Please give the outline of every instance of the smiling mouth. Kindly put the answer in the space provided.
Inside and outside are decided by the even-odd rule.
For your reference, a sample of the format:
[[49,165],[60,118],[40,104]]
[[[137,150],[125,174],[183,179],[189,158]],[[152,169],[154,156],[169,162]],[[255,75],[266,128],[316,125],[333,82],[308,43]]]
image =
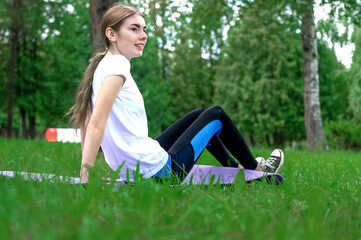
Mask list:
[[135,44],[135,46],[141,49],[143,49],[145,45],[146,44]]

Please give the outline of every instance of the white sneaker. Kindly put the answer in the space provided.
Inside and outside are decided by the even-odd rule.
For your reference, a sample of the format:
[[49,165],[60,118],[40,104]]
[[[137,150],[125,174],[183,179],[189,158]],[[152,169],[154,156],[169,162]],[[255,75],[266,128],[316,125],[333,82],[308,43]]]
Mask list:
[[266,160],[262,157],[258,157],[255,159],[260,165],[264,170],[266,172],[274,173],[278,173],[281,169],[284,163],[284,155],[281,149],[275,149],[271,154],[269,158]]

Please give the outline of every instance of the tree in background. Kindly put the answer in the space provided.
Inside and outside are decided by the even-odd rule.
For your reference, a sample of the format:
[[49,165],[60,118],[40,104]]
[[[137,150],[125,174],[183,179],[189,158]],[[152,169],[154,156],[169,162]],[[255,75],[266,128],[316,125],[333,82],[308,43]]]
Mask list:
[[22,5],[22,0],[13,0],[11,9],[10,14],[10,46],[11,44],[10,51],[10,57],[8,71],[9,72],[8,77],[8,112],[7,135],[8,138],[12,137],[12,131],[13,111],[13,101],[14,83],[16,75],[16,67],[15,65],[17,53],[17,45],[19,37],[19,33],[21,25],[21,22],[19,18]]
[[361,123],[361,107],[360,109],[361,103],[361,27],[356,27],[353,33],[352,40],[352,41],[355,45],[355,50],[353,55],[353,59],[350,71],[350,74],[351,86],[348,98],[349,102],[349,109],[354,119],[360,123]]
[[77,2],[64,0],[60,2],[48,2],[47,18],[50,19],[46,27],[48,31],[44,40],[43,46],[39,54],[42,66],[47,70],[43,72],[45,80],[43,93],[41,94],[42,98],[42,106],[38,114],[41,116],[39,124],[44,128],[53,127],[69,127],[68,122],[62,118],[69,109],[73,105],[76,89],[87,66],[92,55],[92,43],[89,4],[87,0],[75,1]]
[[202,99],[201,106],[206,107],[211,104],[214,92],[214,87],[212,83],[215,77],[215,69],[222,57],[221,50],[225,42],[225,30],[234,19],[234,11],[235,1],[231,0],[210,0],[206,1],[192,0],[190,1],[193,5],[190,24],[192,31],[192,44],[196,43],[200,48],[198,55],[206,61],[204,66],[205,76],[201,79],[197,79],[197,97]]
[[307,142],[309,148],[321,148],[327,150],[328,147],[324,132],[321,113],[319,92],[318,53],[316,30],[314,15],[314,0],[305,0],[300,3],[301,9],[298,5],[298,10],[301,16],[301,33],[303,45],[303,59],[304,91],[304,111],[306,134]]
[[178,10],[174,4],[174,0],[149,0],[147,1],[139,1],[138,5],[140,5],[145,11],[149,10],[145,17],[150,37],[154,37],[157,43],[159,60],[158,63],[160,65],[162,72],[162,79],[166,82],[168,79],[169,70],[171,63],[170,54],[171,50],[170,48],[174,41],[173,35],[175,22],[174,15]]
[[[283,1],[269,0],[262,1],[204,0],[177,1],[173,0],[128,0],[124,3],[135,5],[145,12],[149,39],[142,58],[132,60],[132,73],[143,94],[149,120],[149,133],[154,137],[172,122],[194,108],[207,107],[213,104],[222,105],[235,121],[237,125],[253,144],[280,145],[293,140],[305,139],[305,129],[303,95],[303,72],[301,26],[306,10],[312,10],[306,0]],[[37,125],[39,133],[48,127],[70,127],[62,117],[72,104],[76,87],[93,53],[92,48],[90,5],[99,4],[99,11],[93,9],[97,14],[108,8],[104,1],[41,1],[29,0],[21,6],[25,9],[16,19],[21,19],[16,50],[14,72],[13,113],[12,129],[17,136],[21,128],[24,138],[28,133],[33,136]],[[360,54],[357,44],[351,69],[347,71],[338,61],[332,48],[319,38],[317,44],[318,55],[320,100],[323,122],[336,121],[349,118],[356,118],[359,104],[358,59]],[[0,126],[3,132],[7,124],[8,94],[8,80],[11,46],[11,0],[5,0],[0,3],[0,78]],[[346,27],[358,21],[359,11],[355,4],[347,0],[340,1],[328,0],[320,4],[333,4],[330,23],[318,24],[317,31],[331,38],[333,43],[345,40],[336,34],[335,19],[341,17]],[[358,43],[357,30],[352,40]],[[345,113],[345,108],[349,105],[350,112]]]
[[342,63],[338,61],[337,57],[333,48],[328,47],[328,43],[323,40],[318,40],[319,66],[320,99],[320,103],[322,111],[322,118],[324,122],[339,121],[348,118],[349,114],[345,111],[348,106],[348,96],[349,90],[348,72],[345,67]]
[[97,54],[96,53],[105,51],[105,46],[102,37],[100,24],[103,16],[110,6],[116,2],[118,1],[116,0],[91,0],[90,3],[91,28],[92,32],[93,54]]
[[[329,73],[333,72],[334,76],[329,76],[327,83],[329,89],[325,90],[326,97],[321,97],[321,101],[326,108],[326,109],[332,105],[334,108],[332,114],[321,114],[324,116],[328,116],[330,121],[333,124],[329,124],[330,128],[334,135],[330,138],[335,138],[338,134],[340,125],[343,133],[339,135],[341,140],[335,145],[355,146],[355,139],[359,140],[352,135],[356,135],[349,130],[350,122],[339,122],[342,121],[348,120],[349,116],[347,113],[346,109],[348,91],[353,91],[349,79],[346,75],[345,71],[342,71],[342,66],[335,64],[334,58],[330,52],[328,55],[329,59],[328,66],[324,65],[324,68],[330,69]],[[331,0],[325,1],[321,1],[321,6],[327,5],[331,10],[329,14],[329,19],[320,23],[319,29],[321,33],[325,32],[327,33],[327,37],[333,44],[336,43],[343,44],[348,41],[348,31],[351,26],[359,25],[361,18],[361,10],[360,5],[357,1],[341,0]],[[338,27],[336,25],[337,23],[341,23],[345,26],[346,30],[343,34],[339,35]],[[306,3],[313,6],[313,1],[308,0]],[[319,141],[318,146],[323,142],[319,139],[321,135],[317,138]],[[305,12],[310,11],[310,8],[306,8]],[[329,65],[333,65],[334,68],[331,70]],[[329,93],[334,96],[329,97]],[[326,86],[321,86],[320,89],[321,89]],[[333,88],[339,88],[336,90]],[[334,142],[334,139],[330,139]],[[351,120],[351,125],[353,124]]]
[[32,1],[30,0],[23,3],[23,10],[21,14],[23,24],[22,25],[18,44],[17,67],[17,74],[14,91],[16,105],[18,106],[20,115],[20,136],[24,138],[35,138],[37,115],[38,111],[42,108],[42,93],[44,93],[44,85],[47,79],[44,78],[42,66],[39,51],[43,47],[43,43],[41,34],[43,29],[43,25],[47,22],[47,20],[44,14],[46,5],[45,2]]
[[208,77],[205,69],[207,66],[207,61],[201,57],[201,47],[198,42],[192,40],[191,24],[188,22],[190,13],[186,12],[182,12],[177,20],[181,23],[177,26],[176,37],[177,41],[174,45],[174,50],[171,56],[171,67],[169,71],[169,82],[170,108],[173,114],[172,122],[178,119],[188,112],[197,108],[206,107],[200,102],[204,101],[210,97],[200,98],[199,93],[204,89],[209,88],[211,82],[207,82]]
[[9,62],[10,56],[10,48],[8,47],[9,43],[9,32],[8,27],[10,24],[10,17],[8,13],[11,5],[8,1],[0,1],[0,16],[4,16],[0,20],[0,136],[7,136],[8,117],[9,103],[8,105],[9,91],[8,93],[9,73],[10,69],[9,66],[10,60]]
[[[27,138],[28,131],[32,137],[35,137],[35,121],[36,107],[37,103],[34,97],[38,87],[39,83],[36,78],[38,73],[38,69],[36,66],[37,50],[39,45],[39,41],[41,28],[44,22],[43,10],[44,2],[40,2],[28,1],[24,2],[16,0],[17,1],[13,1],[13,7],[10,12],[11,19],[10,28],[11,35],[10,42],[9,78],[8,93],[8,137],[12,137],[13,119],[13,115],[14,105],[18,106],[21,117],[21,123],[20,128],[22,137]],[[26,128],[26,119],[29,123],[29,129]]]
[[[92,53],[87,54],[87,50],[91,43],[89,39],[89,7],[87,1],[78,1],[72,5],[67,0],[59,1],[38,2],[29,0],[22,4],[22,10],[18,13],[17,18],[20,23],[18,41],[12,41],[5,33],[3,41],[16,43],[15,66],[13,70],[16,75],[14,82],[14,117],[11,123],[11,130],[18,129],[20,136],[25,138],[30,137],[34,139],[37,125],[43,129],[52,126],[61,125],[62,117],[71,104],[75,90],[76,84],[79,80]],[[10,23],[3,21],[2,29],[6,33],[10,28]],[[1,50],[8,52],[6,44]],[[20,127],[16,124],[19,118],[20,120]],[[4,61],[5,56],[0,55]],[[11,90],[7,89],[10,95]]]
[[300,41],[298,35],[293,31],[295,28],[293,18],[287,11],[285,4],[275,0],[251,1],[239,8],[240,18],[230,30],[227,45],[223,50],[224,56],[220,65],[217,69],[217,77],[215,83],[215,103],[220,105],[229,113],[236,123],[238,128],[250,138],[252,144],[262,143],[266,139],[268,145],[279,145],[290,139],[299,139],[303,138],[302,95],[302,70]]
[[178,39],[174,45],[175,49],[172,54],[172,67],[170,70],[170,86],[169,90],[171,98],[171,105],[174,115],[174,119],[177,119],[193,109],[200,108],[206,108],[212,105],[212,101],[214,93],[214,87],[212,83],[215,76],[215,69],[221,58],[221,48],[224,43],[224,30],[233,17],[233,11],[232,6],[235,2],[227,0],[202,0],[200,1],[189,1],[185,8],[189,11],[178,12],[179,16],[177,19],[176,34],[175,38]]

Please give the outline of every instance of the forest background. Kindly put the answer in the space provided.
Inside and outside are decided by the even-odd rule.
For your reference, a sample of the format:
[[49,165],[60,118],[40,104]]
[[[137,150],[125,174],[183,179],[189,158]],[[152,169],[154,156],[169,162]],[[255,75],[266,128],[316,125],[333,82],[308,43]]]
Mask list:
[[[302,15],[307,6],[301,3],[314,3],[308,0],[302,1],[264,0],[260,1],[212,0],[146,0],[122,1],[134,5],[145,12],[149,39],[142,58],[132,60],[132,73],[143,95],[148,115],[150,136],[155,137],[170,124],[190,110],[218,105],[224,108],[250,143],[255,146],[279,146],[304,147],[306,139],[304,95],[304,65],[302,37]],[[93,54],[90,6],[89,1],[52,0],[5,0],[0,3],[0,135],[4,137],[43,138],[45,130],[50,127],[72,127],[64,115],[73,104],[75,91],[83,73]],[[332,148],[361,148],[361,70],[361,54],[360,1],[335,1],[329,0],[318,3],[330,8],[329,19],[316,22],[320,103],[322,120],[328,145]],[[336,58],[334,44],[346,44],[350,42],[355,44],[351,65],[348,69]],[[342,33],[338,32],[337,24],[342,24],[346,30]],[[9,124],[9,114],[12,120]],[[13,84],[9,81],[13,77]]]

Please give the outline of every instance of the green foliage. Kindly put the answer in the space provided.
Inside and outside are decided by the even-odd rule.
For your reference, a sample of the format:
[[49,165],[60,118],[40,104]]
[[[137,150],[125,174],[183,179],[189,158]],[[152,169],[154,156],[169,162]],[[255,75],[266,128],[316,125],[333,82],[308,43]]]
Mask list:
[[207,61],[201,57],[200,53],[201,49],[198,43],[194,43],[192,47],[190,47],[190,40],[188,40],[187,33],[183,31],[184,36],[180,36],[180,43],[175,46],[175,55],[173,58],[173,65],[170,71],[169,76],[170,88],[169,86],[170,103],[170,107],[173,113],[173,121],[178,119],[190,111],[199,108],[209,107],[211,103],[210,100],[210,89],[211,85],[209,81],[209,74],[206,69]]
[[0,19],[0,135],[3,135],[2,131],[3,132],[7,125],[8,93],[7,89],[8,83],[8,65],[10,57],[10,52],[9,54],[10,47],[9,34],[10,34],[8,30],[10,25],[9,8],[10,10],[11,4],[9,7],[9,1],[1,1],[0,4]]
[[352,40],[355,45],[355,50],[353,56],[353,60],[350,71],[349,80],[351,82],[350,86],[350,90],[348,98],[349,102],[349,109],[353,117],[356,121],[361,122],[361,107],[360,109],[361,103],[361,46],[361,28],[357,27],[354,31],[353,35]]
[[[302,48],[300,32],[300,21],[307,5],[305,0],[285,1],[268,0],[264,1],[202,0],[175,1],[171,0],[125,1],[145,10],[149,39],[143,58],[132,60],[132,73],[144,97],[148,118],[150,136],[155,137],[172,122],[193,109],[219,105],[223,107],[243,133],[255,144],[279,145],[304,139]],[[75,90],[92,54],[90,30],[89,1],[24,1],[22,13],[15,16],[11,11],[12,0],[0,1],[0,132],[6,128],[7,100],[10,24],[12,16],[20,19],[22,23],[16,65],[15,99],[13,128],[18,134],[21,120],[29,121],[30,116],[36,117],[37,133],[42,134],[47,127],[70,127],[63,115],[73,104]],[[355,29],[352,40],[356,46],[351,69],[347,70],[339,63],[332,48],[328,48],[326,43],[320,40],[318,44],[319,58],[320,95],[322,115],[324,122],[346,119],[361,121],[360,107],[361,102],[359,30]],[[335,18],[339,19],[346,27],[356,22],[359,10],[349,1],[333,1],[320,1],[332,5],[331,20],[318,23],[318,32],[336,42],[346,43],[347,31],[341,36],[337,31]]]
[[331,148],[338,149],[361,149],[361,123],[357,122],[353,120],[348,121],[344,120],[342,121],[331,121],[326,124],[326,136],[329,144]]
[[88,2],[83,0],[72,3],[73,11],[69,11],[66,2],[51,2],[49,8],[48,17],[55,20],[48,22],[49,31],[44,41],[44,47],[40,53],[42,60],[41,64],[46,71],[44,71],[45,79],[45,90],[43,94],[44,99],[41,111],[42,120],[45,127],[64,127],[70,125],[62,118],[72,105],[74,101],[75,91],[81,79],[82,74],[87,66],[92,55],[90,19]]
[[[41,132],[50,127],[56,127],[69,126],[62,117],[72,105],[76,88],[91,55],[91,50],[89,5],[87,1],[79,1],[70,4],[68,0],[43,2],[33,1],[25,1],[18,17],[21,24],[16,60],[16,75],[14,91],[14,120],[21,118],[24,123],[28,117],[34,117]],[[9,53],[9,46],[3,46],[4,53]],[[9,32],[9,25],[4,26],[2,31]],[[1,80],[7,80],[7,76],[1,71],[2,76]],[[7,63],[5,56],[1,55],[3,62]],[[6,91],[6,88],[1,87],[0,92]],[[5,108],[1,105],[0,111]],[[18,112],[23,112],[20,117]],[[11,14],[10,10],[7,14]]]
[[349,26],[351,25],[345,25],[346,29],[345,29],[344,33],[341,34],[335,20],[330,20],[324,21],[326,20],[320,20],[317,24],[318,31],[321,35],[321,39],[325,39],[326,38],[330,39],[330,41],[334,43],[338,43],[342,45],[346,44],[349,40]]
[[318,42],[319,64],[320,102],[321,106],[322,114],[322,120],[326,122],[331,121],[335,121],[343,119],[347,119],[349,114],[345,111],[348,105],[348,97],[350,82],[348,76],[349,74],[346,70],[345,66],[340,62],[338,60],[335,54],[334,49],[327,47],[327,43],[320,41]]
[[[238,176],[233,186],[172,186],[156,183],[151,180],[144,180],[115,191],[101,180],[101,176],[106,176],[105,162],[99,155],[95,169],[98,173],[85,190],[82,186],[66,184],[59,181],[29,182],[18,177],[14,179],[0,178],[0,239],[139,239],[321,239],[357,239],[360,235],[361,190],[359,186],[360,179],[359,152],[345,151],[317,152],[297,151],[285,151],[286,161],[282,173],[285,178],[284,184],[279,186],[270,186],[263,182],[244,183],[243,175]],[[0,138],[0,170],[15,170],[33,172],[54,173],[67,176],[78,176],[80,160],[80,146],[76,144],[50,143],[42,141],[5,140]],[[209,155],[203,154],[198,163],[207,164],[216,161]],[[254,153],[264,156],[270,153],[270,149],[253,149]]]
[[[206,55],[211,65],[214,65],[220,57],[220,49],[223,45],[224,28],[233,20],[235,1],[233,0],[190,0],[189,3],[193,4],[191,15],[191,19],[190,24],[192,39],[197,42],[202,49],[201,54]],[[215,8],[218,11],[214,11]]]
[[[232,1],[222,0],[207,1],[203,0],[201,1],[189,1],[192,7],[189,12],[179,12],[178,23],[176,26],[176,36],[177,40],[174,46],[175,49],[172,55],[172,64],[169,70],[169,79],[170,83],[169,93],[171,97],[170,107],[173,113],[173,120],[175,120],[192,110],[199,108],[206,108],[212,105],[212,101],[214,93],[214,87],[212,83],[215,75],[215,68],[218,64],[220,59],[220,49],[224,42],[223,35],[223,30],[228,25],[228,21],[233,17]],[[217,11],[213,11],[216,7]]]
[[240,130],[251,137],[251,143],[263,142],[266,138],[269,144],[283,144],[286,139],[301,139],[304,135],[302,85],[302,74],[301,70],[302,62],[301,42],[298,35],[290,31],[289,16],[284,9],[285,5],[276,1],[254,1],[242,9],[240,19],[229,33],[228,44],[223,50],[225,55],[220,65],[217,69],[217,75],[215,83],[215,103],[221,105],[231,116]]

